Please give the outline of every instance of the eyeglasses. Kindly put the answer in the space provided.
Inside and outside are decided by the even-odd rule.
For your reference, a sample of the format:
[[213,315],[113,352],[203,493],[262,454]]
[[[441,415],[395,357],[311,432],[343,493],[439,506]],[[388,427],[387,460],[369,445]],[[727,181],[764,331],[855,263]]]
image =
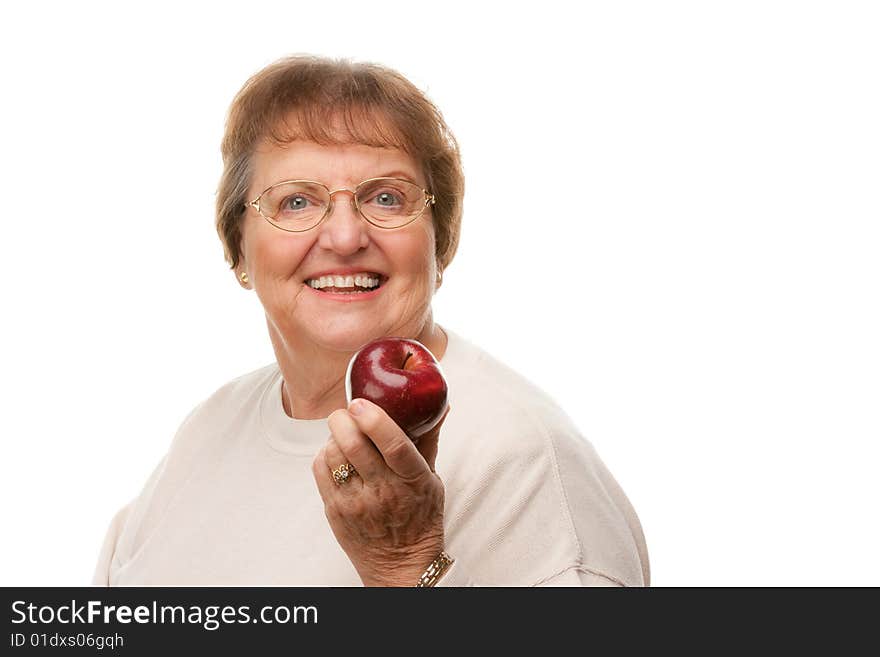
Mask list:
[[331,211],[333,194],[344,191],[351,193],[355,207],[365,220],[378,228],[391,229],[403,227],[416,220],[428,206],[435,203],[435,196],[411,181],[395,178],[373,178],[362,182],[353,190],[343,188],[332,191],[322,183],[306,180],[282,181],[267,188],[256,199],[244,205],[255,209],[270,223],[280,229],[290,232],[302,232],[312,229],[322,222]]

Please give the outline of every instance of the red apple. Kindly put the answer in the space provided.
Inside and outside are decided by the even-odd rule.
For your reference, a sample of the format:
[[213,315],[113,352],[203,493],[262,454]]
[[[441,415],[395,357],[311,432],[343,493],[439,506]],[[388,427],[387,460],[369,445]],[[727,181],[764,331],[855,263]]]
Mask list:
[[433,354],[417,340],[395,337],[385,337],[371,341],[354,354],[348,366],[345,379],[347,399],[349,403],[355,398],[366,399],[380,406],[412,440],[433,429],[444,415],[448,406],[448,387],[440,366]]

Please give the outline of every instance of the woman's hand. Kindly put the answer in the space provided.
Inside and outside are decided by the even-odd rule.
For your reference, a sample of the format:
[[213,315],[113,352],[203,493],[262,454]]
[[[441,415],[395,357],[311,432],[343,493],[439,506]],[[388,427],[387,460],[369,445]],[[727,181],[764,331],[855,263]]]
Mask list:
[[[380,407],[364,399],[356,399],[345,409],[334,411],[328,419],[331,436],[313,461],[313,473],[325,506],[325,513],[337,540],[348,556],[366,586],[414,586],[423,572],[444,547],[443,513],[444,505],[444,486],[434,470],[440,428],[445,418],[432,430],[413,442]],[[331,471],[346,463],[353,465],[357,474],[337,485]]]

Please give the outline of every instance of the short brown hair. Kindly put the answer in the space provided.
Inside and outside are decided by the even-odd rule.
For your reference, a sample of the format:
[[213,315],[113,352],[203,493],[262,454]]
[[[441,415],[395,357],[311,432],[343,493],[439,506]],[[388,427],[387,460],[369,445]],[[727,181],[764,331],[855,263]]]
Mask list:
[[234,269],[240,261],[241,220],[244,214],[252,174],[251,159],[259,143],[265,139],[284,144],[299,139],[325,144],[353,143],[400,148],[412,156],[422,168],[429,189],[436,199],[432,210],[436,243],[436,258],[441,271],[450,263],[458,246],[464,188],[464,180],[459,149],[439,110],[420,90],[398,72],[376,64],[301,55],[281,59],[261,70],[249,79],[235,97],[230,107],[221,148],[224,165],[216,203],[216,227],[223,244],[227,260]]

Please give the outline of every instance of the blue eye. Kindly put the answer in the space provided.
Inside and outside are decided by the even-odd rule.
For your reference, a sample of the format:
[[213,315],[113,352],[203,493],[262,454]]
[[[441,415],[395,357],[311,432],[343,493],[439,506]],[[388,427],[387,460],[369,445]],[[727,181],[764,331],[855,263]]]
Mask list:
[[284,199],[281,206],[282,210],[301,210],[308,206],[309,201],[304,196],[296,195]]
[[375,202],[379,205],[387,207],[391,207],[395,205],[400,203],[400,200],[393,194],[389,192],[382,192],[375,197]]

